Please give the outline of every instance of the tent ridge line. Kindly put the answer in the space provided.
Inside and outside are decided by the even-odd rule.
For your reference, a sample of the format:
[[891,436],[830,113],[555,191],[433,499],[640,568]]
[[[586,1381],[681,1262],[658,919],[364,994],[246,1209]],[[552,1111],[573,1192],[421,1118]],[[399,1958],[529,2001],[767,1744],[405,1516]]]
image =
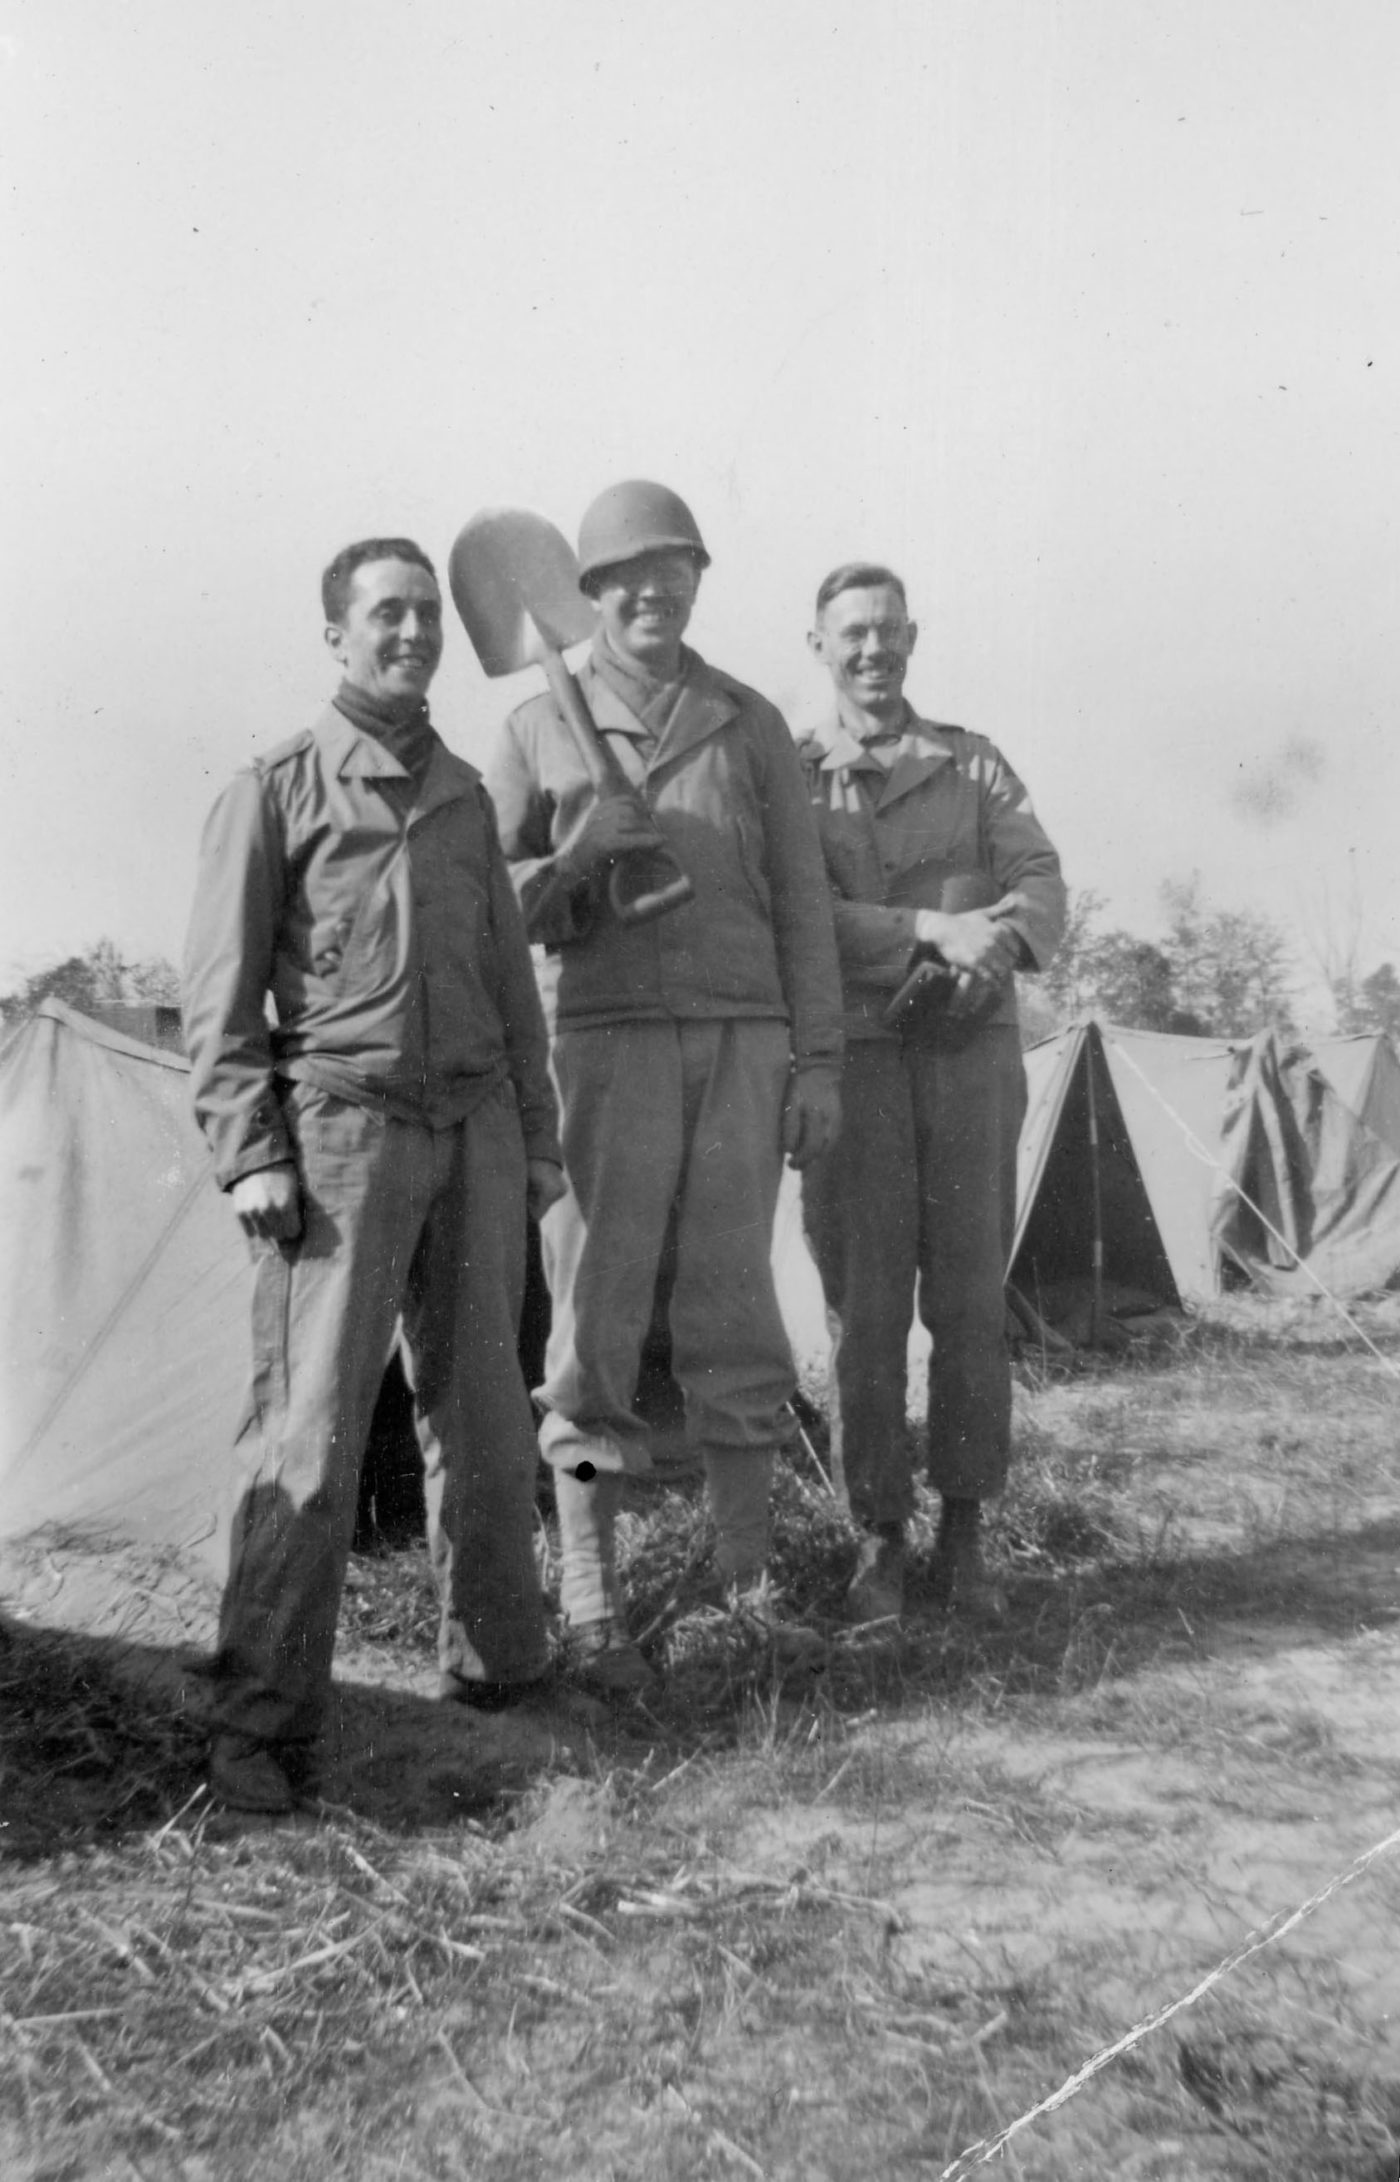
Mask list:
[[154,1065],[188,1075],[191,1067],[187,1057],[134,1038],[60,1000],[46,999],[34,1010],[34,1018],[53,1021],[89,1042],[149,1065]]

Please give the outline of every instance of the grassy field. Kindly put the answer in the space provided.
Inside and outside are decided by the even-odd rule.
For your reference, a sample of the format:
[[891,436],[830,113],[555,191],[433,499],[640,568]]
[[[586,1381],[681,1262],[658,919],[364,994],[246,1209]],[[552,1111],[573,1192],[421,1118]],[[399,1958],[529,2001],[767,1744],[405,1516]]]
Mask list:
[[985,2173],[1084,2182],[1396,2182],[1400,2114],[1400,1853],[1384,1856],[1016,2135],[988,2167],[962,2155],[1044,2099],[1108,2044],[1189,1991],[1254,1931],[1318,1893],[1400,1824],[1400,1312],[1390,1303],[1363,1314],[1378,1357],[1321,1309],[1237,1304],[1128,1357],[1057,1375],[1026,1364],[1017,1387],[1018,1465],[993,1540],[1013,1601],[1005,1628],[949,1626],[926,1603],[933,1508],[922,1511],[911,1616],[901,1633],[848,1631],[839,1616],[851,1545],[805,1452],[781,1478],[780,1569],[793,1600],[831,1634],[827,1672],[794,1689],[707,1601],[706,1523],[692,1488],[641,1491],[625,1520],[633,1619],[668,1678],[654,1707],[613,1714],[560,1697],[525,1714],[468,1717],[431,1703],[433,1598],[421,1547],[359,1559],[349,1596],[321,1807],[276,1827],[211,1814],[200,1788],[199,1688],[188,1663],[11,1624],[0,1643],[4,1911],[0,1919],[0,2172],[18,2182],[262,2181],[672,2182],[711,2175],[812,2182]]

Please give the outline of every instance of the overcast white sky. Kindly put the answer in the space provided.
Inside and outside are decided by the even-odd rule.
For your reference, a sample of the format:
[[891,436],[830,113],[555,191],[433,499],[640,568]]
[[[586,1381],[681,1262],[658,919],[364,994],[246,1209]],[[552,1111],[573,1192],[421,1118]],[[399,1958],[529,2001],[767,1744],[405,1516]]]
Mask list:
[[[1160,880],[1198,869],[1212,898],[1278,916],[1306,946],[1359,920],[1362,969],[1400,953],[1395,495],[1400,481],[1400,8],[1375,0],[825,0],[243,0],[233,9],[173,0],[0,0],[5,640],[0,660],[0,984],[107,933],[129,952],[179,954],[200,820],[217,787],[247,755],[305,726],[334,681],[319,635],[318,571],[348,537],[406,529],[441,561],[464,518],[489,502],[534,505],[572,533],[591,494],[623,475],[660,476],[690,499],[715,557],[692,634],[700,649],[801,716],[823,697],[802,641],[815,584],[835,560],[872,554],[903,569],[925,632],[910,693],[924,711],[990,732],[1027,777],[1075,885],[1101,891],[1116,922],[1156,930]],[[455,621],[433,708],[448,742],[477,760],[522,683],[486,683]]]

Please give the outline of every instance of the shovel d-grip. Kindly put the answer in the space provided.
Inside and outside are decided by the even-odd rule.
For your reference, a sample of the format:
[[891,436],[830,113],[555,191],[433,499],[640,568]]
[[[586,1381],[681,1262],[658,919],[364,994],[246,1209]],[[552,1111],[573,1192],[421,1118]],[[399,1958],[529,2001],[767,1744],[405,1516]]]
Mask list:
[[694,886],[664,844],[656,850],[633,851],[614,861],[608,875],[608,899],[615,919],[624,926],[649,922],[674,910],[693,898]]

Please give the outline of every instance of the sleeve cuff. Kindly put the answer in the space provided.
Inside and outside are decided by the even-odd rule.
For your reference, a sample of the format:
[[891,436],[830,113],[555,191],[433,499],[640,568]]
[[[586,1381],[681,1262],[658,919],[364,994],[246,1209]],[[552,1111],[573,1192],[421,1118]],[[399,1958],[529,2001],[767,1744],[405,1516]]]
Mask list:
[[249,1174],[280,1166],[296,1166],[296,1159],[288,1141],[279,1147],[266,1145],[255,1149],[250,1147],[240,1154],[225,1168],[219,1170],[217,1176],[219,1187],[226,1192]]

